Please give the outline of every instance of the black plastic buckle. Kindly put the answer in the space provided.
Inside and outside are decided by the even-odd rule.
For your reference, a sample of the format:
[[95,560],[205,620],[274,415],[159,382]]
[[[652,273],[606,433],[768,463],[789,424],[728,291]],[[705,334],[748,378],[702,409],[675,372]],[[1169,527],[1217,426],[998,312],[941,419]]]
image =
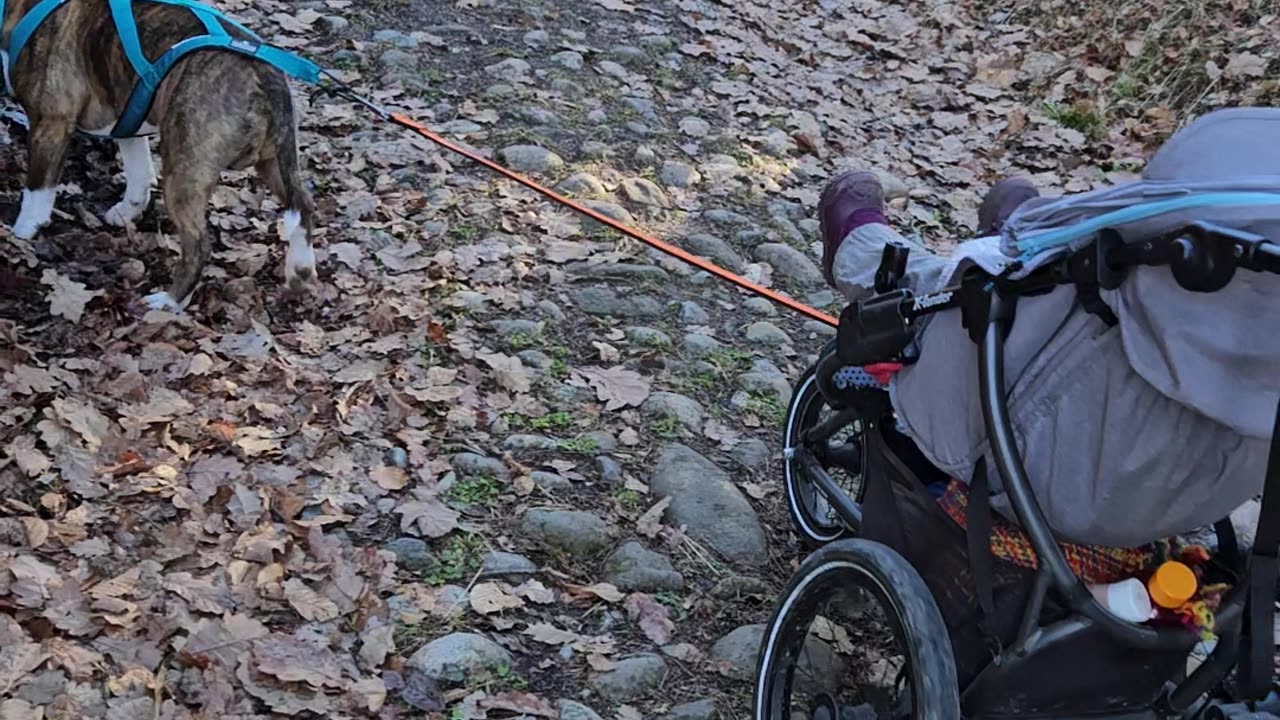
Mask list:
[[861,366],[874,363],[892,361],[906,348],[912,337],[910,324],[902,312],[903,305],[909,302],[913,296],[909,290],[895,290],[847,306],[841,314],[837,334],[837,356],[846,365]]
[[877,269],[874,280],[874,287],[877,294],[883,294],[898,290],[901,280],[905,277],[910,253],[910,247],[900,243],[888,242],[883,249],[881,261]]

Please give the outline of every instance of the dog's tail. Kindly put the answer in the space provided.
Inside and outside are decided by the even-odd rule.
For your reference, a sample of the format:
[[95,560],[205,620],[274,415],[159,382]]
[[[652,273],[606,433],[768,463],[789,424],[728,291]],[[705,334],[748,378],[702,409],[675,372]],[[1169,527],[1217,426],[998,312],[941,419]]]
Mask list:
[[263,68],[260,77],[269,101],[276,144],[274,148],[265,148],[266,159],[259,165],[259,170],[285,208],[282,237],[288,244],[285,273],[291,285],[309,282],[315,276],[315,257],[311,242],[315,221],[315,205],[310,193],[303,183],[299,157],[297,119],[292,96],[287,81],[281,73],[273,68]]

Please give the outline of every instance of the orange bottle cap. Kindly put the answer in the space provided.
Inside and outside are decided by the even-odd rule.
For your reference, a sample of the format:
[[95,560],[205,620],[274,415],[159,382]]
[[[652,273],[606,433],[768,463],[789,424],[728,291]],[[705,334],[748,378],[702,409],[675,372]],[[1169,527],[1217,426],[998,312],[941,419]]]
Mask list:
[[1198,581],[1193,571],[1185,564],[1175,561],[1167,561],[1158,568],[1147,583],[1148,590],[1154,603],[1164,608],[1175,609],[1180,607],[1194,596],[1198,586]]

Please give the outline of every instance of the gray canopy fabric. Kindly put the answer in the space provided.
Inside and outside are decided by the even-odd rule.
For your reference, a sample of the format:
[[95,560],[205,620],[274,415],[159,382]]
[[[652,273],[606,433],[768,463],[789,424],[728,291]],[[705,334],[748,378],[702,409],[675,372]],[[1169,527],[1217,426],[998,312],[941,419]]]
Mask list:
[[[1007,377],[1010,409],[1037,497],[1060,538],[1081,543],[1130,547],[1196,529],[1220,519],[1260,492],[1280,389],[1280,278],[1242,270],[1224,291],[1203,295],[1182,290],[1166,268],[1139,268],[1103,298],[1120,322],[1112,328],[1079,307],[1073,287],[1022,300],[1007,346]],[[1090,236],[1028,258],[1023,243],[1050,229],[1082,224],[1105,213],[1162,199],[1228,192],[1280,193],[1280,110],[1246,108],[1209,114],[1178,133],[1152,158],[1141,181],[1090,193],[1028,202],[1010,219],[1001,238],[982,238],[962,244],[949,259],[915,253],[908,282],[920,293],[951,284],[970,263],[998,273],[1019,256],[1030,269],[1066,248],[1088,244]],[[980,408],[976,349],[961,326],[958,311],[932,317],[917,339],[919,361],[898,374],[889,390],[902,427],[934,464],[960,478],[970,478],[979,458],[990,458]],[[1257,232],[1280,241],[1280,204],[1257,203],[1207,207],[1144,219],[1118,227],[1126,241],[1138,241],[1202,219]],[[869,289],[884,239],[856,229],[836,258],[837,285],[852,299]],[[993,478],[993,506],[1012,517],[997,478]]]

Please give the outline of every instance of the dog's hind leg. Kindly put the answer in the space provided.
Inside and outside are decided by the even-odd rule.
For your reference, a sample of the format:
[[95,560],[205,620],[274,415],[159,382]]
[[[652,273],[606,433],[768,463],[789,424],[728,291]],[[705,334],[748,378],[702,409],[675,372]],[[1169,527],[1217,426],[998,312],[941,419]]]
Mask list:
[[[187,306],[211,254],[212,239],[207,219],[208,204],[220,178],[221,170],[218,164],[196,154],[172,154],[170,150],[164,156],[166,162],[163,189],[167,215],[175,226],[180,239],[181,257],[173,269],[171,286],[168,291],[147,296],[144,300],[151,308],[179,312]],[[180,158],[181,167],[171,167],[169,158]]]
[[22,239],[30,239],[51,219],[57,188],[75,126],[72,118],[52,116],[32,116],[28,138],[28,169],[26,185],[23,192],[21,209],[12,230],[14,235]]
[[126,187],[123,198],[107,212],[104,218],[107,223],[120,228],[146,210],[151,198],[152,185],[155,181],[155,173],[149,141],[144,137],[122,139],[118,141],[119,148],[126,180]]
[[287,243],[284,274],[290,289],[297,292],[316,278],[316,257],[311,240],[314,212],[314,204],[308,192],[302,186],[300,177],[296,169],[296,150],[292,174],[284,172],[283,164],[276,158],[269,158],[258,163],[256,170],[285,208],[282,220],[281,238]]

